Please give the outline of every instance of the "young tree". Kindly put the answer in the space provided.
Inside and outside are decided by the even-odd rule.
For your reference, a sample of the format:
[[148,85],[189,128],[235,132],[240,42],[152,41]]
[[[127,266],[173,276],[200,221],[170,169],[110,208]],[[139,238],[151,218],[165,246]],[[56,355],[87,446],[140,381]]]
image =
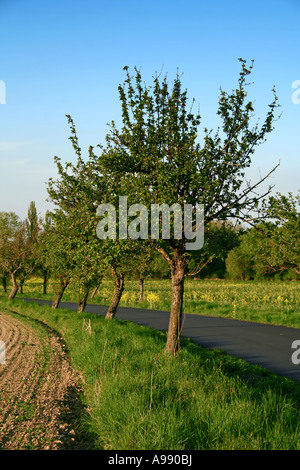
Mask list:
[[91,222],[91,218],[90,214],[82,212],[80,207],[75,210],[70,210],[67,214],[68,222],[72,227],[72,234],[74,246],[73,258],[74,264],[72,275],[72,285],[76,288],[78,295],[78,313],[83,312],[86,306],[88,296],[91,289],[96,285],[98,286],[102,281],[104,266],[102,253],[99,249],[99,244],[94,232],[95,223]]
[[15,298],[19,288],[17,277],[22,271],[28,269],[28,264],[26,264],[32,253],[32,245],[28,241],[26,230],[26,223],[19,218],[14,212],[0,212],[0,261],[1,267],[4,272],[8,273],[11,278],[12,284],[12,288],[8,298]]
[[65,216],[62,211],[57,211],[55,215],[48,213],[48,222],[41,235],[39,247],[43,268],[49,272],[54,282],[54,296],[52,304],[52,308],[55,309],[58,307],[63,295],[71,280],[74,267],[74,244],[72,230],[72,226],[69,221]]
[[57,220],[57,213],[70,227],[70,235],[74,250],[72,266],[72,274],[73,282],[77,285],[79,294],[79,311],[84,310],[89,290],[100,282],[103,272],[108,270],[112,276],[114,287],[111,303],[106,314],[106,319],[110,319],[115,316],[124,288],[125,274],[128,273],[127,258],[133,253],[135,245],[129,240],[113,240],[99,239],[96,235],[96,229],[100,221],[97,212],[97,207],[101,204],[116,203],[116,194],[115,187],[121,183],[116,179],[110,178],[102,171],[101,165],[96,159],[92,147],[89,148],[89,159],[87,163],[83,161],[76,131],[71,115],[67,115],[71,131],[70,140],[77,156],[76,164],[67,163],[64,168],[59,158],[55,157],[59,177],[57,181],[49,180],[48,191],[50,200],[58,206],[53,215]]
[[23,287],[24,283],[28,277],[32,275],[38,268],[38,238],[41,228],[41,221],[39,220],[34,200],[33,202],[32,200],[29,205],[27,216],[24,222],[25,225],[26,235],[27,255],[24,261],[23,265],[18,274],[21,294],[23,293]]
[[[127,194],[131,201],[145,205],[150,213],[152,204],[166,204],[170,207],[174,203],[178,203],[183,209],[187,203],[193,208],[193,219],[195,225],[197,207],[203,203],[205,210],[204,223],[231,218],[245,219],[257,206],[259,200],[269,193],[270,187],[262,196],[257,196],[257,187],[264,181],[268,175],[253,184],[245,184],[245,170],[251,165],[251,158],[257,146],[265,141],[266,135],[272,131],[277,105],[277,97],[273,88],[274,97],[262,125],[252,123],[254,108],[252,101],[247,102],[246,81],[253,67],[253,62],[248,69],[245,61],[240,58],[241,68],[237,88],[230,93],[221,90],[217,114],[222,120],[222,129],[213,134],[205,128],[203,147],[197,141],[198,130],[200,123],[200,114],[194,115],[188,104],[187,92],[182,90],[182,84],[178,73],[171,87],[165,76],[161,82],[159,76],[154,76],[152,88],[143,83],[140,71],[135,68],[135,76],[131,77],[126,66],[126,78],[123,84],[118,87],[122,109],[122,127],[118,129],[113,121],[106,140],[107,144],[100,157],[101,167],[115,181],[119,182],[122,193],[115,188],[118,194]],[[170,266],[172,285],[172,300],[166,348],[166,352],[173,354],[179,349],[179,340],[182,323],[182,309],[185,277],[190,257],[185,244],[189,241],[183,232],[180,238],[150,240]],[[274,166],[269,174],[276,170]]]
[[154,251],[149,244],[140,248],[143,248],[137,252],[136,250],[133,250],[128,257],[127,263],[127,268],[129,275],[137,280],[139,284],[139,303],[142,303],[144,299],[144,282],[146,278],[150,276],[153,272],[153,263],[155,255]]
[[41,229],[38,235],[37,242],[36,258],[37,260],[37,269],[39,273],[43,279],[43,295],[47,295],[47,288],[48,282],[50,278],[50,268],[48,260],[48,253],[49,255],[47,244],[47,240],[48,232],[52,224],[51,215],[50,211],[46,211],[44,219],[41,223]]
[[152,271],[153,251],[150,246],[149,248],[144,250],[143,252],[138,254],[135,258],[133,268],[136,274],[139,284],[139,303],[142,303],[144,299],[144,281],[147,276],[151,275]]

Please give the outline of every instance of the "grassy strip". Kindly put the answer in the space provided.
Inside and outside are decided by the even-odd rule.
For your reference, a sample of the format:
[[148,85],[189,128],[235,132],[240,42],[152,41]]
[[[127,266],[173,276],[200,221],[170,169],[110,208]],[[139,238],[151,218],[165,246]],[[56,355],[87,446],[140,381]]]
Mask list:
[[166,337],[165,333],[116,319],[107,322],[100,316],[60,309],[55,311],[46,306],[4,299],[0,301],[1,311],[13,310],[44,322],[61,333],[66,342],[73,365],[84,376],[86,404],[91,414],[81,425],[95,437],[95,448],[102,449],[124,450],[151,449],[155,450],[274,449],[300,449],[300,384],[279,377],[261,368],[231,357],[225,353],[202,349],[188,340],[182,340],[182,350],[176,358],[165,357],[164,350]]

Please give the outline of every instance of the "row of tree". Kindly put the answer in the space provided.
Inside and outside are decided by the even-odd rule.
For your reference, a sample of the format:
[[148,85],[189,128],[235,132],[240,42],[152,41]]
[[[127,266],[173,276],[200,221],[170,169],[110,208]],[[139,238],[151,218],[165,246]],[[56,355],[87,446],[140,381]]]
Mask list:
[[[43,294],[47,294],[47,284],[50,279],[54,282],[55,292],[52,307],[57,308],[65,290],[71,281],[73,287],[78,293],[78,311],[83,311],[89,294],[93,296],[100,285],[103,278],[112,277],[116,286],[116,291],[111,303],[116,307],[111,306],[109,312],[115,313],[120,297],[116,296],[117,290],[121,296],[123,290],[125,277],[135,278],[139,282],[140,288],[140,301],[143,302],[143,284],[146,277],[157,279],[170,278],[170,272],[167,264],[151,245],[145,245],[142,250],[134,250],[132,241],[128,241],[121,247],[115,242],[100,243],[95,234],[95,227],[96,221],[90,226],[87,219],[80,217],[66,217],[62,211],[58,211],[54,214],[47,212],[44,219],[38,217],[35,203],[31,202],[28,211],[28,217],[23,221],[14,213],[0,212],[0,274],[4,290],[6,293],[9,278],[12,287],[8,298],[14,298],[19,290],[23,293],[23,283],[32,276],[40,276],[43,280]],[[240,228],[230,224],[210,223],[206,230],[205,245],[201,253],[195,252],[189,262],[189,275],[199,275],[214,261],[219,268],[225,266],[225,260],[229,250],[238,244]]]
[[[88,293],[100,283],[103,275],[111,275],[114,281],[113,298],[107,312],[107,319],[114,316],[123,291],[126,277],[134,275],[142,279],[159,254],[168,269],[171,280],[171,305],[166,352],[173,354],[180,348],[184,281],[187,276],[199,274],[210,263],[219,261],[224,263],[229,250],[238,249],[240,233],[232,221],[241,223],[251,220],[255,229],[266,233],[271,226],[262,221],[274,219],[279,231],[270,231],[270,238],[281,237],[279,243],[287,253],[294,241],[285,222],[277,218],[280,202],[268,198],[271,187],[259,195],[258,188],[279,165],[274,166],[267,175],[253,185],[245,180],[245,172],[251,163],[251,157],[258,145],[264,142],[276,119],[277,97],[273,88],[273,100],[264,120],[253,123],[254,109],[252,101],[247,101],[247,78],[253,66],[247,67],[245,61],[240,59],[241,69],[236,89],[229,93],[221,90],[217,114],[221,120],[221,126],[214,134],[205,128],[203,145],[197,142],[200,114],[194,114],[178,74],[171,86],[166,77],[155,76],[151,87],[144,85],[139,69],[132,77],[125,66],[126,79],[119,89],[122,112],[122,125],[119,129],[112,121],[105,145],[98,145],[98,154],[90,146],[87,159],[83,158],[72,116],[67,116],[71,132],[70,138],[76,155],[76,162],[62,164],[60,158],[55,157],[58,173],[58,180],[49,180],[48,188],[49,198],[57,207],[45,220],[39,236],[39,258],[46,279],[50,274],[57,281],[56,306],[70,280],[77,285],[80,309],[84,308]],[[142,204],[150,214],[152,204],[173,206],[174,202],[184,208],[187,203],[193,210],[192,215],[193,229],[197,228],[198,205],[204,205],[205,244],[200,251],[187,250],[188,239],[183,226],[180,235],[155,239],[145,237],[141,228],[141,219],[135,219],[137,237],[105,238],[100,240],[96,235],[96,228],[99,222],[106,223],[104,215],[99,216],[97,209],[101,204],[110,204],[118,213],[119,196],[127,196],[129,205]],[[15,226],[22,239],[19,252],[16,238],[14,252],[20,254],[11,267],[5,266],[13,280],[21,262],[26,256],[30,260],[34,238],[34,229],[29,222]],[[275,267],[277,260],[272,256],[270,267]],[[174,235],[174,217],[170,218]],[[23,274],[29,273],[32,266],[29,262],[29,269]],[[120,228],[117,216],[117,234]]]
[[[33,275],[43,278],[43,294],[47,294],[47,284],[50,279],[55,282],[55,294],[52,307],[57,308],[65,290],[71,281],[78,293],[78,311],[84,310],[88,296],[93,297],[101,284],[103,277],[112,276],[116,287],[108,317],[114,315],[123,291],[125,277],[135,278],[140,286],[140,302],[143,302],[143,289],[144,281],[147,277],[161,279],[170,277],[168,266],[150,245],[146,246],[139,253],[131,251],[124,253],[122,265],[120,253],[117,254],[118,266],[101,248],[91,229],[83,224],[78,239],[74,235],[74,229],[78,236],[78,219],[64,218],[61,213],[55,224],[51,214],[47,212],[44,220],[38,217],[35,203],[31,201],[27,218],[23,221],[14,213],[0,213],[0,275],[4,291],[7,292],[8,279],[12,280],[9,298],[14,298],[20,288],[22,294],[24,281]],[[300,274],[300,252],[298,238],[300,226],[300,194],[295,196],[291,193],[287,196],[278,194],[269,198],[268,213],[270,218],[249,229],[230,223],[211,222],[205,229],[205,242],[202,251],[191,253],[187,272],[187,276],[196,276],[200,278],[217,278],[231,277],[235,279],[271,278],[288,272],[288,278],[298,279]],[[120,275],[115,271],[120,270]]]
[[39,229],[38,228],[36,208],[34,203],[31,203],[28,212],[28,218],[23,221],[13,212],[0,212],[0,273],[4,290],[6,292],[8,278],[10,277],[12,285],[12,289],[10,294],[10,298],[14,298],[20,286],[22,287],[26,278],[31,275],[36,266],[36,252],[35,248]]
[[120,276],[123,280],[125,274],[136,277],[141,286],[141,302],[143,290],[143,280],[150,274],[155,277],[167,276],[167,271],[155,254],[149,250],[143,252],[143,256],[126,257],[122,259],[116,254],[115,260],[105,254],[105,250],[100,250],[94,231],[84,224],[83,219],[67,217],[60,211],[54,215],[47,211],[44,219],[38,217],[35,203],[31,202],[28,211],[28,217],[23,221],[13,212],[0,212],[0,276],[5,294],[7,291],[8,283],[10,279],[11,290],[8,297],[14,299],[19,289],[23,292],[23,283],[32,276],[40,276],[43,280],[43,294],[47,294],[47,286],[50,279],[54,282],[54,296],[52,308],[57,308],[65,290],[71,281],[78,294],[78,311],[83,311],[89,294],[94,295],[101,282],[103,277],[112,276],[115,281],[119,278],[116,273],[119,267],[121,271]]

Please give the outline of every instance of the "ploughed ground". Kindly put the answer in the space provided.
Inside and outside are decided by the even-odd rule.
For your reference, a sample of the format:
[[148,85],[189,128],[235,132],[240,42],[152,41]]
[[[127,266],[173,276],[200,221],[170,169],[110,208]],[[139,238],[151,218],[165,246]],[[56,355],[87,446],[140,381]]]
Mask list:
[[29,322],[10,314],[0,313],[0,338],[5,344],[5,363],[0,365],[0,450],[55,450],[90,449],[94,447],[78,424],[80,419],[87,413],[82,403],[82,381],[78,373],[71,367],[64,343],[61,338],[45,325],[38,324],[34,326]]

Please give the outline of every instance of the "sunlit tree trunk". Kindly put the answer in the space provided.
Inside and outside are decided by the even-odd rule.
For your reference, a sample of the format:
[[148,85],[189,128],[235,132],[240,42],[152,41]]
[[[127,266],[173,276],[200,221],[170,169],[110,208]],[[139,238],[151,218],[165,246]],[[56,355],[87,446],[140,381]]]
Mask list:
[[169,264],[171,273],[172,296],[167,339],[165,350],[166,354],[175,354],[180,348],[180,338],[182,326],[183,312],[184,281],[187,264],[186,260],[182,255],[179,250],[175,249],[173,251],[173,257],[169,256],[162,248],[158,248],[158,250]]
[[7,280],[6,276],[3,276],[2,279],[2,283],[3,291],[6,295],[7,291]]
[[89,298],[93,299],[95,296],[98,289],[98,286],[96,286],[93,290],[91,294],[91,297]]
[[89,293],[89,289],[87,289],[82,292],[82,293],[79,294],[78,303],[78,313],[82,313],[85,309],[87,302],[88,295]]
[[54,301],[53,299],[52,305],[52,309],[57,309],[60,302],[65,290],[67,287],[69,283],[69,280],[64,279],[60,281],[59,289],[58,290],[55,294]]
[[141,277],[139,279],[139,303],[142,303],[143,302],[144,286],[144,279],[145,278]]
[[18,291],[19,287],[19,286],[16,279],[15,273],[11,273],[12,287],[11,291],[8,297],[11,299],[14,299]]
[[118,306],[124,289],[124,278],[122,273],[118,274],[114,268],[111,268],[112,275],[114,282],[114,292],[112,300],[105,317],[106,319],[110,319],[114,318]]

